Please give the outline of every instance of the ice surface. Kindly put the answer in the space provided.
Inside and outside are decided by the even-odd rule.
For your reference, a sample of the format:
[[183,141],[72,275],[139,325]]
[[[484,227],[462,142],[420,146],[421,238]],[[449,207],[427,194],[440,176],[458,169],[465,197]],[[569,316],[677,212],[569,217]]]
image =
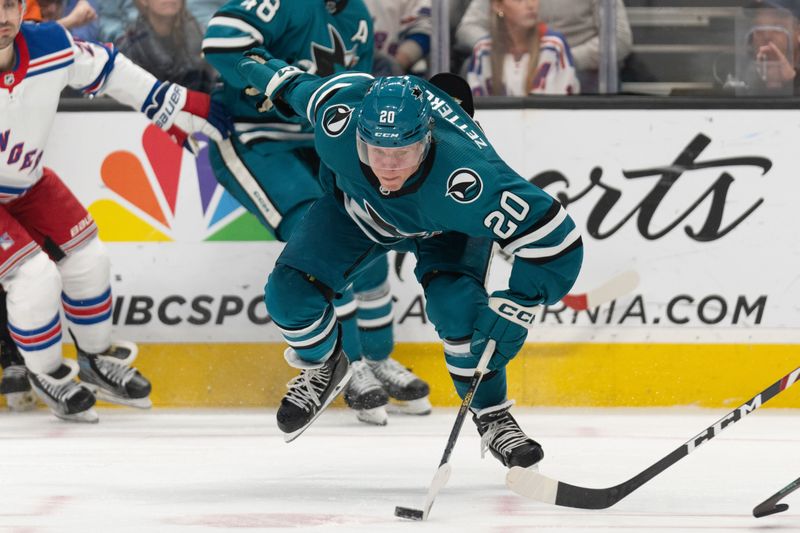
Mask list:
[[[455,417],[454,409],[438,409],[429,417],[392,416],[387,427],[370,427],[357,423],[352,412],[330,409],[297,441],[286,445],[274,424],[274,410],[154,410],[100,409],[101,423],[93,426],[64,423],[43,411],[19,414],[0,412],[0,531],[20,533],[59,531],[94,532],[306,531],[560,532],[800,531],[800,497],[787,496],[788,512],[756,520],[751,508],[800,475],[800,410],[759,410],[740,421],[610,509],[602,511],[573,510],[527,501],[504,487],[505,470],[493,457],[479,458],[479,437],[468,420],[452,457],[453,475],[439,495],[428,522],[407,522],[392,516],[395,505],[420,508]],[[544,445],[546,456],[540,468],[544,473],[578,485],[606,487],[633,476],[717,420],[726,411],[685,408],[636,410],[513,409],[522,427]]]

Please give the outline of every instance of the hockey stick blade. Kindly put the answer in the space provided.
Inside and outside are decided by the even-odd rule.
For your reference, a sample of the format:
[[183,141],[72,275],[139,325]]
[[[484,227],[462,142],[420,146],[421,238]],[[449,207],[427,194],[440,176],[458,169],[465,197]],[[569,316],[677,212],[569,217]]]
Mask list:
[[607,488],[589,488],[568,484],[545,476],[534,470],[512,467],[507,474],[507,486],[513,491],[527,498],[546,503],[575,508],[592,509],[604,509],[612,506],[646,483],[731,425],[761,406],[800,379],[800,368],[797,368],[739,407],[728,413],[715,423],[643,471],[623,483]]
[[617,275],[601,285],[586,293],[571,294],[565,295],[562,301],[565,305],[570,308],[577,311],[583,311],[603,305],[632,292],[638,286],[640,279],[636,271],[629,270]]
[[395,516],[406,519],[415,520],[427,520],[437,494],[446,484],[450,477],[451,471],[449,459],[476,391],[486,371],[496,345],[496,340],[489,339],[472,377],[468,390],[465,394],[449,436],[445,449],[438,468],[429,487],[424,505],[422,510],[398,506],[395,509]]
[[798,478],[782,489],[758,505],[753,510],[753,515],[758,518],[786,511],[789,507],[786,503],[779,504],[778,502],[785,497],[799,488],[800,488],[800,478]]

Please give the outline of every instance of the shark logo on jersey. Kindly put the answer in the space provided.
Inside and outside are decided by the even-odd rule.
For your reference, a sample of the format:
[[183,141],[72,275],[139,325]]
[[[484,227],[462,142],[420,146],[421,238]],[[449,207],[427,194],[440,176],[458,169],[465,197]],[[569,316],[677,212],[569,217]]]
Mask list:
[[453,172],[448,179],[446,195],[459,203],[467,204],[472,202],[479,198],[482,192],[483,186],[481,178],[474,170],[466,168],[460,168]]
[[330,107],[325,112],[322,123],[323,129],[328,136],[333,137],[338,137],[346,130],[350,122],[354,109],[346,105],[339,104]]
[[332,25],[328,24],[328,28],[330,39],[333,47],[329,48],[314,42],[311,43],[311,56],[316,67],[313,72],[309,71],[311,73],[323,77],[329,76],[342,69],[348,69],[354,66],[358,62],[357,46],[353,46],[351,49],[347,50],[343,39],[337,30]]
[[344,194],[344,206],[349,215],[357,224],[365,235],[375,242],[381,244],[395,244],[400,241],[407,238],[428,238],[440,234],[442,231],[406,232],[401,230],[389,222],[378,213],[376,209],[371,206],[367,200],[363,200],[363,206],[359,201]]
[[9,250],[14,244],[14,240],[10,236],[8,232],[4,232],[0,237],[0,247],[4,251]]

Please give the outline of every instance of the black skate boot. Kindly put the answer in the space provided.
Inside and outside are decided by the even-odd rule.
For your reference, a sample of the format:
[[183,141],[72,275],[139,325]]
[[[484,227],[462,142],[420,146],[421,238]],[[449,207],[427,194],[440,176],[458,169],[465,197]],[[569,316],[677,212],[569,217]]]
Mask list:
[[367,360],[371,370],[381,383],[393,401],[390,405],[391,412],[415,415],[425,415],[430,414],[432,408],[428,397],[430,392],[428,384],[393,358],[389,357],[383,360],[377,361]]
[[386,409],[389,397],[382,385],[376,378],[365,360],[361,359],[350,363],[352,370],[352,377],[345,388],[344,399],[347,405],[356,412],[358,420],[370,424],[383,426],[387,424],[388,420]]
[[31,387],[23,360],[14,344],[0,338],[0,365],[3,369],[0,381],[0,394],[5,396],[9,410],[19,412],[31,410],[36,407],[36,400]]
[[481,436],[481,457],[483,458],[487,449],[508,468],[515,466],[526,468],[536,464],[543,459],[544,454],[541,446],[522,431],[515,420],[508,411],[513,404],[511,400],[500,405],[490,407],[474,412],[473,419]]
[[72,360],[65,359],[55,371],[45,374],[29,373],[29,379],[34,391],[50,408],[57,417],[68,421],[94,423],[98,422],[98,416],[94,410],[95,398],[92,392],[74,379],[79,373],[78,365]]
[[288,392],[281,401],[277,414],[277,425],[284,434],[285,442],[290,442],[299,436],[328,406],[344,389],[352,374],[347,356],[338,346],[333,354],[323,363],[311,363],[301,360],[292,348],[288,348],[283,356],[291,366],[301,369],[301,373],[287,383]]
[[85,352],[78,347],[78,363],[80,367],[79,379],[97,394],[98,399],[122,405],[145,409],[150,408],[152,403],[149,397],[151,390],[151,383],[135,368],[130,366],[138,354],[138,348],[134,343],[123,341],[116,341],[104,352],[96,354],[90,354]]

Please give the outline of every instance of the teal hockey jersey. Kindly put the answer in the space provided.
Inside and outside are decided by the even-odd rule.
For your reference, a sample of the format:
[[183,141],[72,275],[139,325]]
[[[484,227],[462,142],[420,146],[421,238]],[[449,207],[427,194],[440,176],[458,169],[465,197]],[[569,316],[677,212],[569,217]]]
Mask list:
[[236,64],[244,52],[255,47],[262,47],[274,56],[318,76],[327,76],[347,70],[369,71],[372,65],[373,49],[372,19],[362,0],[349,0],[340,12],[332,14],[327,10],[323,0],[231,0],[218,10],[209,23],[202,45],[205,58],[222,76],[222,88],[214,93],[214,98],[223,103],[234,119],[234,127],[238,140],[258,151],[269,152],[313,145],[312,127],[302,118],[288,119],[279,117],[274,110],[263,112],[257,110],[258,103],[264,98],[263,94],[247,95],[247,83],[236,71]]
[[414,79],[425,90],[419,97],[428,99],[432,107],[434,119],[432,147],[418,170],[399,190],[392,192],[381,191],[377,177],[358,157],[356,145],[357,124],[361,103],[373,80],[369,74],[346,73],[325,79],[304,75],[294,78],[281,97],[295,112],[315,125],[315,145],[322,162],[330,171],[328,189],[339,197],[349,215],[369,238],[384,246],[396,247],[407,239],[431,237],[443,232],[459,232],[472,236],[490,238],[515,257],[508,288],[531,303],[554,304],[569,291],[579,272],[583,252],[580,232],[559,202],[512,170],[497,154],[480,128],[451,97],[424,80]]

